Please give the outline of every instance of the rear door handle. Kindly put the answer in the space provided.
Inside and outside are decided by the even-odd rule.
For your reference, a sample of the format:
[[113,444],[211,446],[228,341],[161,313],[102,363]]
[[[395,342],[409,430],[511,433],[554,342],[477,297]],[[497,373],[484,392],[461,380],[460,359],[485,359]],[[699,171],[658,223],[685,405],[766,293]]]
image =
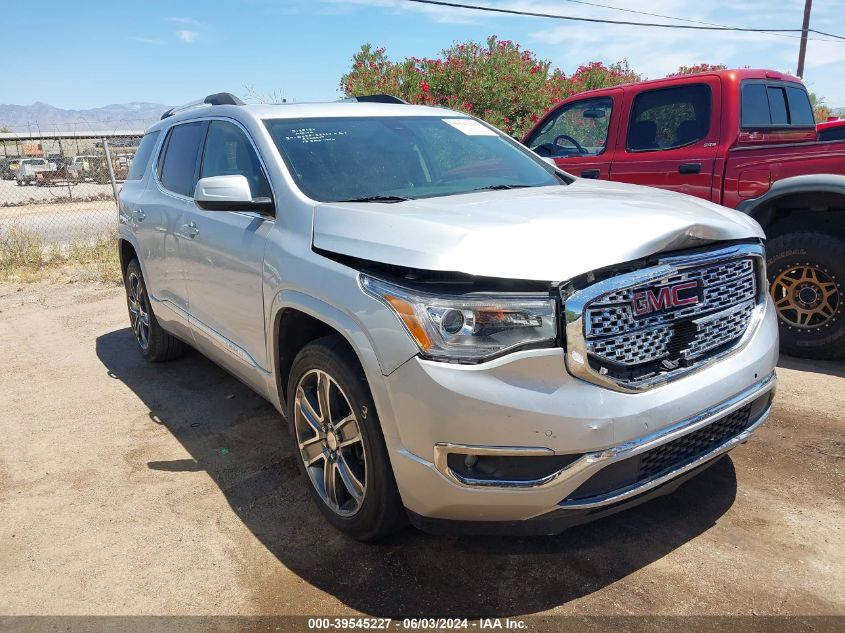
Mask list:
[[681,174],[696,174],[700,173],[701,169],[701,163],[684,163],[679,166],[678,171]]
[[600,169],[584,169],[581,173],[581,178],[587,178],[596,179],[600,177]]
[[196,237],[199,233],[199,229],[194,221],[182,225],[183,233],[188,237],[192,239]]
[[142,222],[146,217],[146,213],[140,208],[132,211],[132,217],[134,221],[138,222]]

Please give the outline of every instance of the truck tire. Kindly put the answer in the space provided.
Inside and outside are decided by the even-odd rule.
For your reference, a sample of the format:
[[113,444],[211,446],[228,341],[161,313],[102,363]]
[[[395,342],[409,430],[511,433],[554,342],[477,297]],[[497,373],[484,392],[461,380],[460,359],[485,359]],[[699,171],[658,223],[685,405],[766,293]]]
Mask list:
[[161,362],[173,359],[181,355],[186,350],[186,345],[181,341],[162,329],[158,323],[152,310],[140,265],[137,259],[132,259],[127,266],[124,278],[131,327],[142,356],[150,362]]
[[356,356],[340,335],[320,338],[305,346],[297,355],[292,366],[287,388],[287,417],[297,456],[300,471],[306,479],[311,496],[329,523],[339,530],[360,541],[376,541],[398,531],[406,525],[407,517],[397,489],[377,414],[366,378]]
[[774,237],[767,243],[767,267],[770,289],[778,316],[781,350],[788,355],[818,359],[832,359],[845,356],[845,297],[842,292],[845,281],[845,241],[840,237],[828,234],[807,231],[782,234]]

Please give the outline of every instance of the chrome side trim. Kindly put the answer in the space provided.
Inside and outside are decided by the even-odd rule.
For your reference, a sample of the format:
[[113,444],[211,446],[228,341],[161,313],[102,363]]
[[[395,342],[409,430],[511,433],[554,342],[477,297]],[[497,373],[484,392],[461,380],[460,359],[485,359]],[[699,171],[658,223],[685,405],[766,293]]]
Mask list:
[[268,376],[272,373],[260,365],[247,351],[195,317],[190,314],[174,303],[167,299],[160,299],[150,296],[150,299],[156,303],[165,305],[169,309],[196,330],[204,335],[209,339],[220,349],[247,365]]
[[[661,258],[657,266],[639,270],[606,279],[576,292],[564,301],[564,330],[566,341],[565,365],[568,371],[577,378],[623,393],[640,393],[698,371],[734,354],[746,346],[762,320],[767,306],[764,249],[760,244],[740,244],[717,250],[694,254]],[[686,268],[703,266],[740,257],[752,257],[756,259],[757,303],[745,333],[731,348],[702,361],[688,368],[681,368],[636,383],[624,384],[607,375],[603,375],[590,367],[584,312],[587,305],[604,294],[627,287],[638,286],[681,272]]]
[[[632,457],[695,431],[733,412],[775,388],[776,376],[774,372],[765,378],[753,384],[738,394],[691,417],[684,419],[669,427],[620,445],[600,451],[587,453],[563,468],[540,479],[520,481],[484,480],[465,478],[448,467],[447,458],[449,453],[504,456],[537,456],[562,454],[543,447],[500,447],[437,443],[434,447],[434,464],[438,471],[454,483],[467,487],[483,487],[501,489],[546,489],[580,476],[583,481],[611,463]],[[726,452],[738,443],[744,442],[769,414],[771,406],[745,432],[699,459],[706,461],[720,454],[715,451]],[[639,482],[633,490],[643,492],[691,469],[685,467],[661,477],[654,482]],[[618,492],[612,494],[631,496],[638,493]]]

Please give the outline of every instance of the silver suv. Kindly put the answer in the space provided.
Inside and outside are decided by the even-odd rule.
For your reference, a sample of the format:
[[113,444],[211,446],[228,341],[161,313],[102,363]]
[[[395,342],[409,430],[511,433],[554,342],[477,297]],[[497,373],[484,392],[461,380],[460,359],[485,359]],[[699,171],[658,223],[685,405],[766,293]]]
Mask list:
[[334,526],[361,540],[374,540],[410,523],[431,531],[554,533],[671,491],[747,438],[768,417],[774,392],[778,343],[775,313],[766,292],[762,230],[742,213],[679,194],[643,187],[573,178],[482,121],[445,109],[413,106],[380,96],[327,104],[245,105],[224,92],[166,115],[144,135],[119,199],[120,247],[131,324],[141,352],[150,362],[172,359],[190,344],[269,400],[287,420],[300,467],[318,507]]

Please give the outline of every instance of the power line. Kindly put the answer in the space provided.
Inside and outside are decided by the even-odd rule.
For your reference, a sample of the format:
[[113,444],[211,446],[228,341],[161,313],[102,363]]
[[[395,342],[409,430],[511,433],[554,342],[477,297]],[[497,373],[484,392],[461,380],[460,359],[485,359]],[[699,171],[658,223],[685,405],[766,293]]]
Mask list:
[[[690,24],[671,24],[625,21],[596,18],[580,17],[565,15],[523,11],[511,9],[455,3],[438,0],[405,0],[414,3],[490,12],[495,13],[583,22],[672,29],[719,31],[761,33],[801,33],[803,29],[772,29]],[[809,32],[845,41],[845,36],[827,33],[813,29],[808,29]]]
[[[695,24],[728,28],[733,28],[728,25],[710,22],[655,13],[596,3],[583,0],[563,0],[571,3],[628,13],[647,16],[673,20]],[[765,33],[765,34],[796,39],[801,39],[802,36],[776,32]],[[816,41],[831,41],[829,40],[815,38],[807,38]]]

